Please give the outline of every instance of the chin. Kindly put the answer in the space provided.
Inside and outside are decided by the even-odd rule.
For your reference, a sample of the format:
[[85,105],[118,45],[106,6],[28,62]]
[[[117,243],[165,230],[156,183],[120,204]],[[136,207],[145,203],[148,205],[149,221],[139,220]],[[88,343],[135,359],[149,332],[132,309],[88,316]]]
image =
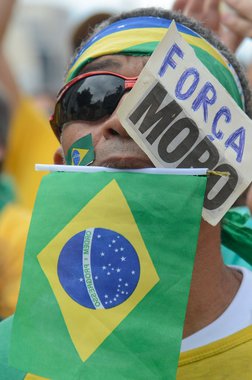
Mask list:
[[99,166],[111,168],[120,169],[138,169],[149,168],[153,168],[154,166],[151,162],[151,161],[145,159],[129,158],[120,158],[118,159],[110,159],[99,162],[96,162],[92,165],[97,166]]

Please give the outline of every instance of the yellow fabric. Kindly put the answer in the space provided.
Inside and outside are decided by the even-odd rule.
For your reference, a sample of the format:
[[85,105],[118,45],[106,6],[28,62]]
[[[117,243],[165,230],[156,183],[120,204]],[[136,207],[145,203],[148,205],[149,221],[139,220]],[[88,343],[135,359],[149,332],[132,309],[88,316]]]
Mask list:
[[51,130],[47,118],[35,106],[32,100],[23,98],[20,102],[19,106],[16,111],[11,124],[8,147],[4,169],[7,173],[13,176],[16,184],[19,200],[25,207],[32,208],[34,203],[36,193],[41,179],[45,172],[36,172],[33,166],[37,163],[53,163],[53,156],[59,144]]
[[30,212],[16,204],[8,204],[2,211],[0,215],[0,317],[4,318],[12,314],[15,310],[19,291],[22,268],[24,252],[30,220]]
[[181,353],[177,375],[177,380],[248,380],[252,380],[252,326],[250,326],[228,337],[199,348],[183,353]]
[[[202,347],[181,354],[179,364],[176,380],[252,380],[252,325],[246,328],[226,338]],[[27,374],[24,380],[48,379],[38,377],[34,375]]]

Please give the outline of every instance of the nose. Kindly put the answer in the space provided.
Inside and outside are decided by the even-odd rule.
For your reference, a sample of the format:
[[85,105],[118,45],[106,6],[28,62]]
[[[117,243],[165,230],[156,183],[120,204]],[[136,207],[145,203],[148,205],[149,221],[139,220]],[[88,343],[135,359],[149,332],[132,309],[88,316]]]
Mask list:
[[105,139],[110,139],[114,137],[115,136],[119,136],[123,138],[129,138],[129,136],[127,132],[123,126],[122,125],[115,112],[104,122],[102,132]]
[[122,99],[120,101],[116,109],[110,117],[104,122],[103,127],[103,136],[107,139],[113,138],[115,136],[119,136],[123,138],[130,138],[130,137],[126,130],[121,123],[116,113],[120,105],[123,101],[124,95]]

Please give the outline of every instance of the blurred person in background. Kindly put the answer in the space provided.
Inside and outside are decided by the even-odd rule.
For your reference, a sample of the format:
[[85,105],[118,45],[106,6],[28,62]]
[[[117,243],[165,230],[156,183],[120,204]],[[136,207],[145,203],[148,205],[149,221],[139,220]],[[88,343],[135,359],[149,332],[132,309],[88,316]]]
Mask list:
[[[50,104],[47,96],[32,100],[24,98],[8,65],[3,50],[3,40],[12,11],[16,0],[3,0],[0,5],[0,79],[5,89],[0,91],[0,168],[13,175],[18,187],[18,197],[23,206],[15,202],[16,192],[10,176],[4,175],[1,171],[0,180],[0,301],[0,320],[14,313],[19,291],[25,245],[30,219],[30,213],[28,209],[32,207],[37,188],[43,173],[34,172],[34,164],[38,162],[51,163],[55,149],[55,160],[57,164],[57,157],[61,157],[61,152],[58,148],[58,142],[51,133],[46,115],[42,114],[37,108],[38,102],[41,109],[47,109]],[[108,13],[99,13],[83,21],[75,30],[72,39],[74,51],[78,46],[80,36],[86,35],[95,25],[109,17]],[[11,135],[9,141],[7,135]],[[8,93],[8,103],[6,93]]]
[[34,167],[35,163],[51,163],[54,151],[59,147],[57,142],[50,132],[46,115],[39,110],[35,101],[25,96],[21,91],[7,62],[3,49],[3,45],[6,32],[16,0],[1,0],[0,5],[0,81],[5,87],[10,99],[11,115],[11,124],[4,168],[6,172],[12,175],[15,181],[20,202],[27,207],[32,208],[39,183],[44,173],[35,172]]
[[83,20],[79,23],[77,25],[74,29],[72,33],[71,41],[71,45],[73,52],[77,49],[78,49],[81,44],[83,40],[83,36],[86,36],[91,33],[91,32],[95,27],[96,25],[109,18],[112,14],[105,12],[98,12]]
[[15,310],[19,290],[25,244],[29,226],[30,218],[30,212],[16,202],[14,185],[10,177],[2,172],[6,151],[7,138],[10,120],[10,106],[6,95],[2,87],[0,87],[0,175],[0,320],[12,314]]
[[18,295],[26,240],[30,219],[30,213],[41,178],[44,173],[35,172],[34,164],[38,162],[51,163],[54,151],[59,147],[56,140],[51,134],[46,114],[41,113],[33,99],[26,98],[22,93],[8,64],[3,49],[4,39],[15,3],[15,0],[1,0],[0,5],[0,124],[0,166],[1,170],[0,179],[0,320],[14,313]]
[[[238,2],[235,0],[205,0],[201,1],[195,0],[175,0],[173,9],[180,12],[201,22],[215,33],[232,52],[235,52],[244,38],[252,37],[252,0],[245,0]],[[247,231],[252,228],[252,219],[251,215],[252,207],[252,186],[235,204],[231,210],[230,217],[223,217],[222,226],[222,237],[226,242],[221,247],[222,254],[225,264],[232,265],[239,265],[252,269],[252,252],[249,258],[246,249],[245,258],[240,250],[237,255],[238,249],[235,248],[239,246],[237,241],[230,242],[225,239],[225,232],[228,228],[231,216],[233,222],[237,225],[237,231],[239,228],[239,235],[245,242],[247,238]],[[252,84],[252,63],[247,70],[247,75],[248,79]]]

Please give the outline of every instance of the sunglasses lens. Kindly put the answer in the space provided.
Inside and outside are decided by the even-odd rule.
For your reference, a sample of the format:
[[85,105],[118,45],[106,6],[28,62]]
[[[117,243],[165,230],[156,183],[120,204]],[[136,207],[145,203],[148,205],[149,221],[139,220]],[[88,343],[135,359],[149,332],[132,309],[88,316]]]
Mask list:
[[78,120],[87,121],[96,121],[106,116],[111,115],[116,108],[124,92],[124,81],[122,78],[107,74],[108,75],[96,75],[84,78],[71,86],[66,92],[56,106],[55,113],[55,118],[56,124],[62,128],[65,123]]

